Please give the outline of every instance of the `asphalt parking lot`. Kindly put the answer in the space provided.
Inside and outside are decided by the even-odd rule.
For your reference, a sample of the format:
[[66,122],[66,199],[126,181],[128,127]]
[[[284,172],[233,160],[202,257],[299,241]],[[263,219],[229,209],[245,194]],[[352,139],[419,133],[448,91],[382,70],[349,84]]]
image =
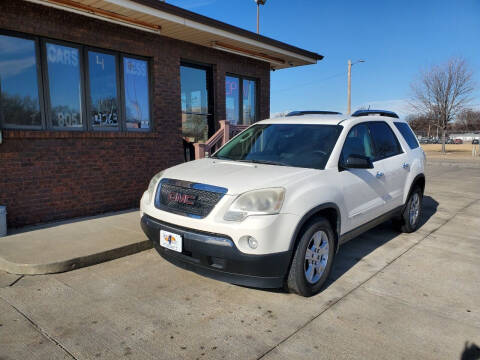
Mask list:
[[305,298],[279,291],[267,291],[236,286],[208,279],[175,267],[159,257],[153,249],[98,265],[61,274],[23,277],[0,272],[0,359],[292,359],[460,359],[464,352],[472,354],[480,341],[480,167],[472,165],[429,165],[427,170],[427,184],[422,227],[414,234],[397,234],[385,223],[343,246],[327,288],[317,296]]

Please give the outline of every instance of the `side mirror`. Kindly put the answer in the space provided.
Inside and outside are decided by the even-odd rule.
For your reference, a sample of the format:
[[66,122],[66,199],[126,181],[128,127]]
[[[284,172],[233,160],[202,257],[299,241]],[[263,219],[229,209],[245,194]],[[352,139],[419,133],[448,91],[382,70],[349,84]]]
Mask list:
[[350,154],[343,165],[344,168],[349,169],[357,168],[358,169],[371,169],[374,167],[372,162],[369,157],[361,155],[355,154]]

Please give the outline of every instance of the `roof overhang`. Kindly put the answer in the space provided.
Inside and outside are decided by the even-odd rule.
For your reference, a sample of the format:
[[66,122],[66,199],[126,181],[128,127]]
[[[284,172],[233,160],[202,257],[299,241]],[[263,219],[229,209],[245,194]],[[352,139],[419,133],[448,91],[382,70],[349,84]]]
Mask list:
[[272,69],[278,69],[313,64],[322,59],[323,56],[225,23],[203,16],[157,0],[27,0],[27,1],[68,11],[130,27],[211,48],[252,58],[269,63]]

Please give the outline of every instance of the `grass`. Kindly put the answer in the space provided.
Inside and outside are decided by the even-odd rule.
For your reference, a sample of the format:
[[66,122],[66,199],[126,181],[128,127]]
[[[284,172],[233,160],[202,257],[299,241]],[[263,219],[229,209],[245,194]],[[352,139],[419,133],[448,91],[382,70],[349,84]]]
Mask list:
[[473,159],[472,154],[472,150],[473,146],[477,146],[477,156],[476,159],[480,160],[480,156],[478,154],[480,151],[479,145],[473,145],[469,143],[463,144],[446,144],[446,152],[444,155],[441,151],[442,145],[440,144],[423,144],[421,145],[428,157],[432,158],[467,159]]

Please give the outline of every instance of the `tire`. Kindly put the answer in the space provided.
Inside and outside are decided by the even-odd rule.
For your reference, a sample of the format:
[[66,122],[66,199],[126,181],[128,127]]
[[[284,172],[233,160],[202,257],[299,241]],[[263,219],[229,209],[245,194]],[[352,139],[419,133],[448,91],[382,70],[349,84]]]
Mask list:
[[[335,235],[328,220],[322,217],[318,217],[308,222],[300,236],[301,236],[295,251],[287,280],[287,287],[289,291],[307,297],[317,294],[322,288],[330,273],[334,261],[335,249]],[[310,261],[306,258],[310,256]]]
[[422,215],[423,194],[420,187],[415,187],[409,196],[400,218],[394,219],[393,222],[395,228],[400,231],[406,233],[411,233],[417,230],[419,226]]

